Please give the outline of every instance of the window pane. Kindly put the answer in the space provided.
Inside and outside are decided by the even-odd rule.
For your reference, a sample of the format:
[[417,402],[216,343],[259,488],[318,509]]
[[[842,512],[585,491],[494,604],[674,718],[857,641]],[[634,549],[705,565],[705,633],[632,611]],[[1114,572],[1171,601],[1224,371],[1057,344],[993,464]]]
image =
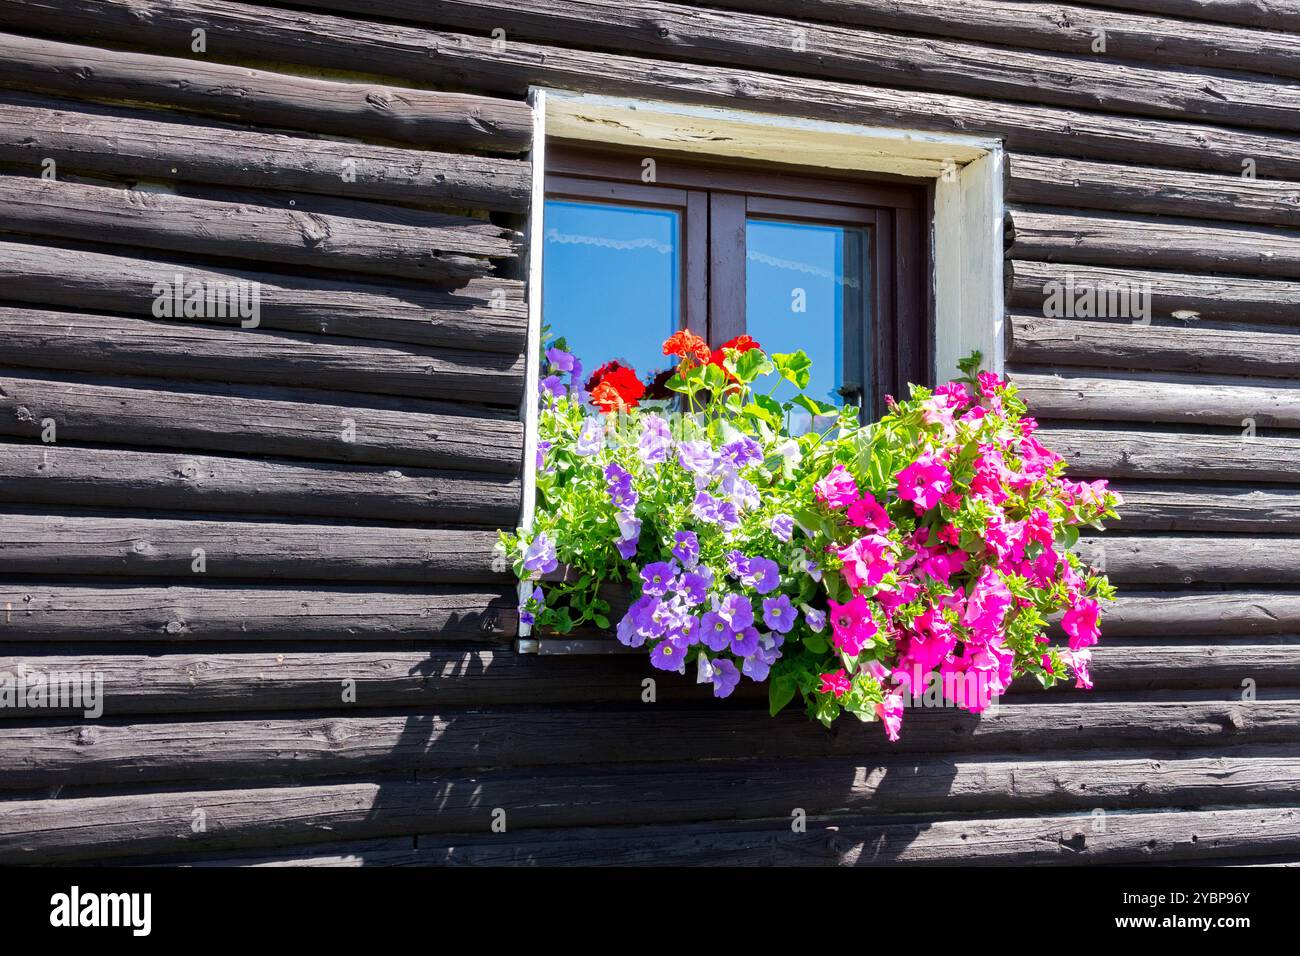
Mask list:
[[[867,383],[863,380],[862,331],[865,325],[867,228],[764,220],[749,220],[746,225],[746,331],[770,353],[804,350],[813,362],[807,395],[823,403],[844,404],[840,389],[847,384],[865,389]],[[810,424],[808,413],[798,410],[792,425],[805,430]],[[795,394],[794,387],[784,383],[774,396],[782,402]]]
[[561,336],[590,371],[614,357],[633,367],[643,381],[670,361],[662,355],[662,342],[680,327],[680,214],[672,210],[553,199],[546,201],[543,294],[543,317],[553,336]]

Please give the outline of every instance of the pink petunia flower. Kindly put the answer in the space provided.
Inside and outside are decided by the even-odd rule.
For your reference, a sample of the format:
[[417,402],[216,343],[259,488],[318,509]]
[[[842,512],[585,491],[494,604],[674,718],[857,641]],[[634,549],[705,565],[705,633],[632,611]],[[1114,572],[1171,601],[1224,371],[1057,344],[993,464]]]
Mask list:
[[1097,643],[1100,637],[1099,622],[1099,606],[1097,601],[1089,598],[1084,598],[1067,610],[1063,616],[1061,623],[1063,629],[1069,637],[1069,646],[1072,651],[1079,651]]
[[875,712],[880,718],[889,740],[895,743],[899,738],[904,709],[902,691],[900,689],[885,693],[883,702],[874,704]]
[[828,602],[831,610],[830,619],[832,630],[832,643],[838,649],[852,656],[858,655],[865,644],[875,637],[878,629],[865,598],[856,594],[849,602],[841,604],[832,600]]
[[836,465],[827,475],[815,483],[814,492],[817,500],[836,510],[846,508],[859,498],[859,494],[855,480],[842,465]]
[[892,545],[888,538],[880,535],[867,535],[835,551],[844,563],[842,573],[846,581],[852,589],[856,590],[862,587],[875,587],[894,566]]
[[952,476],[946,467],[931,456],[926,455],[904,468],[897,475],[900,499],[914,502],[922,511],[930,509],[939,503],[941,496],[950,491],[953,486]]
[[850,690],[850,681],[845,669],[840,669],[834,672],[820,674],[820,681],[819,692],[832,694],[838,699]]
[[882,533],[892,528],[893,524],[885,509],[876,499],[873,495],[868,492],[862,495],[849,505],[846,516],[850,524],[856,527],[863,528]]

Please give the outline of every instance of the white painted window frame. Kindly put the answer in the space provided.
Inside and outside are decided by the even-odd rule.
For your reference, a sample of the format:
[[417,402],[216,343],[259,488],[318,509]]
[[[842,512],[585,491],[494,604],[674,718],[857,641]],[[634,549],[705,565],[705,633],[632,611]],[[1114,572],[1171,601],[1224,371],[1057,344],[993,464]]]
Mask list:
[[[528,360],[522,413],[525,423],[524,473],[522,487],[521,527],[531,527],[535,504],[538,364],[542,318],[542,254],[544,243],[545,153],[547,138],[719,158],[736,158],[805,166],[821,171],[874,172],[934,180],[935,197],[931,235],[935,337],[932,364],[938,382],[957,375],[957,361],[976,349],[984,355],[984,367],[1002,373],[1004,365],[1003,148],[999,140],[960,135],[864,126],[721,108],[534,88],[529,93],[533,112],[532,189],[528,228]],[[536,650],[536,641],[520,641],[520,651]],[[529,633],[527,625],[520,625],[521,638]]]

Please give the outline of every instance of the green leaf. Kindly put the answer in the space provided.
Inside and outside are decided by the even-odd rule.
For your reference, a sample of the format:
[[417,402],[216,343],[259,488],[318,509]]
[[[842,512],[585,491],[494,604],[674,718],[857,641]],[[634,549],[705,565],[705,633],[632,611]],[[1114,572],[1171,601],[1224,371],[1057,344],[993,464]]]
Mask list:
[[769,716],[774,716],[787,706],[795,696],[797,689],[796,678],[792,675],[785,675],[778,677],[773,677],[769,683]]
[[803,638],[803,645],[810,651],[816,654],[820,654],[824,653],[828,650],[829,646],[824,636],[816,633],[811,633]]
[[979,351],[973,351],[970,355],[958,362],[958,368],[968,376],[973,378],[979,370],[982,363],[982,353]]
[[769,373],[775,368],[761,349],[752,349],[745,352],[737,352],[728,349],[729,354],[724,360],[725,366],[741,381],[748,384],[758,377]]
[[1062,528],[1058,536],[1058,543],[1060,543],[1062,550],[1068,550],[1074,547],[1080,536],[1078,527],[1068,525]]
[[798,388],[802,390],[808,386],[810,379],[811,360],[802,349],[792,353],[774,353],[771,358],[779,374]]
[[[756,396],[753,402],[744,406],[741,413],[747,416],[764,422],[774,428],[780,428],[782,421],[782,417],[779,404],[767,396]],[[775,413],[771,407],[775,405]]]
[[833,413],[837,410],[833,406],[823,405],[803,394],[799,394],[792,399],[793,403],[801,406],[806,409],[814,416],[821,416]]
[[702,386],[696,381],[688,380],[679,373],[674,375],[664,384],[667,389],[684,394],[694,394]]
[[726,372],[719,366],[710,364],[700,367],[704,386],[713,392],[720,393],[725,387],[727,383]]

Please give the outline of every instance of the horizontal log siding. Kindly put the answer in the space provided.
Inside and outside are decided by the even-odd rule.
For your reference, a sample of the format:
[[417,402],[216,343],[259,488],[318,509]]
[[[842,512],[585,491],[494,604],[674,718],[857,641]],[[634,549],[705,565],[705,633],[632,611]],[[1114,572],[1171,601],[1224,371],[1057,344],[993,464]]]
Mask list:
[[[720,863],[816,864],[1291,862],[1300,856],[1296,754],[1300,736],[1300,386],[1300,21],[1284,3],[1190,0],[936,4],[923,0],[455,0],[434,5],[410,0],[17,0],[0,14],[0,285],[0,673],[90,671],[104,678],[104,719],[86,719],[78,708],[0,711],[0,860],[277,864]],[[1076,477],[1111,477],[1127,499],[1117,526],[1078,545],[1121,586],[1095,656],[1096,693],[1019,683],[995,716],[914,708],[898,746],[871,724],[822,729],[794,712],[769,721],[762,688],[747,682],[725,703],[691,681],[660,676],[655,705],[642,702],[646,664],[639,655],[517,656],[514,593],[492,529],[513,525],[519,507],[526,298],[522,281],[532,84],[1002,139],[1008,151],[1008,370]],[[155,283],[257,282],[261,321],[154,317]],[[1133,283],[1150,293],[1150,316],[1047,313],[1051,283]],[[488,834],[492,806],[508,807],[511,834]],[[808,833],[789,833],[791,805],[809,809]],[[176,825],[204,805],[207,834]],[[208,30],[209,51],[190,52],[192,29]],[[1104,835],[1088,824],[1096,807],[1108,811]]]

